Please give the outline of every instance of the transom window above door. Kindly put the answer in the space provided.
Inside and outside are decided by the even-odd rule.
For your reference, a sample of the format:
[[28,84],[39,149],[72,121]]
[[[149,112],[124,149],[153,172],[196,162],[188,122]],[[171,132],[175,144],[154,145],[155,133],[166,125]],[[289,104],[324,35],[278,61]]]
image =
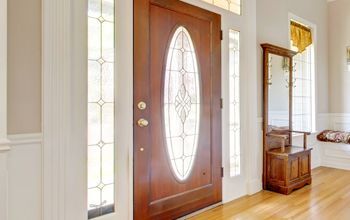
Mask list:
[[219,7],[230,11],[236,14],[241,15],[241,0],[201,0],[214,5]]

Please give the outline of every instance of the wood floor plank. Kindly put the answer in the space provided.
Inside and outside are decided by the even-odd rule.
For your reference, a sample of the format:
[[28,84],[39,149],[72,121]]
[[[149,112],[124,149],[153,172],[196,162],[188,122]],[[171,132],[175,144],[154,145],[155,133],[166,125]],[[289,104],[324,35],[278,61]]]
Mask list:
[[350,220],[350,171],[321,167],[313,170],[313,181],[312,185],[303,188],[287,196],[267,191],[263,191],[251,196],[247,196],[231,202],[190,218],[192,220],[270,220],[278,219],[307,220]]

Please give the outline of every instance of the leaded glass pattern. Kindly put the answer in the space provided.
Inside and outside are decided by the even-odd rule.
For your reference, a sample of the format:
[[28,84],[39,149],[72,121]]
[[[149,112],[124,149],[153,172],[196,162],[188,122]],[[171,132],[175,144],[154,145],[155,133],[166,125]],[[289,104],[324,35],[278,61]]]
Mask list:
[[229,74],[230,78],[229,82],[229,86],[230,94],[229,92],[230,107],[230,124],[229,122],[230,130],[230,166],[230,176],[232,177],[237,176],[241,174],[241,152],[240,137],[241,133],[240,128],[240,32],[233,30],[229,30]]
[[200,96],[200,84],[196,53],[194,47],[190,34],[185,27],[180,26],[176,30],[172,37],[167,56],[164,85],[164,117],[166,140],[167,150],[171,167],[175,177],[181,181],[185,181],[190,175],[194,162],[198,146],[198,141],[200,121],[200,107],[201,103]]
[[88,0],[88,202],[89,218],[97,217],[109,213],[114,212],[114,61],[115,57],[114,53],[115,49],[114,44],[114,27],[115,23],[114,18],[114,10],[115,4],[114,0]]
[[241,0],[201,0],[214,5],[227,10],[235,13],[239,15],[241,15]]

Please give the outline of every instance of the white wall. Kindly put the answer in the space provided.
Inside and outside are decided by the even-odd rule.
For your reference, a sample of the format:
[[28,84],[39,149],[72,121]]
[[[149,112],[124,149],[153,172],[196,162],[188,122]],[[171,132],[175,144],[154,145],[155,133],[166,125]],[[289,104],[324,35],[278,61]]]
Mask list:
[[350,92],[350,71],[348,71],[346,64],[346,47],[350,45],[350,0],[338,0],[329,3],[328,15],[329,17],[329,82],[329,87],[330,113],[350,113],[350,100],[349,96]]
[[36,133],[41,132],[41,0],[8,0],[8,89],[8,134]]

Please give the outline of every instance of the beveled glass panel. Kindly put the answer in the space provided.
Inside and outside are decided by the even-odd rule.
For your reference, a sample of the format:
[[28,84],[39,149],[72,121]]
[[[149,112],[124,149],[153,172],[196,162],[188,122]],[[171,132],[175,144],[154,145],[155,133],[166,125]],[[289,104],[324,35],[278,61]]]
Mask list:
[[88,199],[88,203],[89,207],[88,208],[89,210],[94,209],[95,209],[100,206],[101,202],[101,198],[100,196],[101,192],[99,188],[95,187],[97,188],[92,188],[88,189],[88,195],[89,195]]
[[229,30],[229,67],[230,71],[229,76],[229,94],[230,106],[229,104],[230,112],[230,121],[229,125],[230,133],[230,176],[232,177],[237,176],[241,174],[241,163],[240,161],[241,153],[240,134],[241,136],[240,127],[240,64],[240,32],[233,30]]
[[100,147],[96,145],[93,145],[88,147],[88,168],[89,172],[88,179],[88,188],[92,188],[98,186],[100,182],[101,178],[101,172],[100,174],[101,164],[101,154]]
[[114,105],[110,103],[107,103],[103,105],[102,110],[102,141],[105,143],[113,143],[114,139]]
[[88,101],[91,102],[98,102],[101,98],[101,93],[100,95],[101,89],[101,65],[96,61],[89,61],[88,64],[89,64],[88,69]]
[[113,101],[114,103],[114,63],[104,63],[102,66],[102,77],[101,75],[102,80],[101,84],[102,92],[101,90],[102,95],[102,99],[106,102],[112,103]]
[[241,0],[201,0],[214,5],[232,12],[237,14],[240,15],[241,15]]
[[90,17],[97,18],[101,16],[101,4],[100,0],[89,0],[88,3],[88,16]]
[[114,0],[102,0],[102,16],[103,16],[105,20],[109,21],[114,22]]
[[172,37],[167,56],[164,85],[164,100],[163,105],[165,130],[166,136],[166,145],[169,159],[174,176],[180,181],[184,181],[190,176],[196,155],[198,146],[198,142],[200,119],[200,83],[196,53],[194,47],[190,34],[185,27],[180,26],[176,30]]
[[89,103],[88,106],[88,144],[90,145],[94,145],[98,144],[101,140],[101,109],[99,105],[95,103]]
[[91,60],[98,60],[101,56],[101,34],[95,34],[101,32],[101,24],[98,19],[93,18],[89,17],[91,18],[88,18],[88,48],[89,46],[88,53],[88,58]]
[[108,184],[110,184],[114,182],[114,145],[112,144],[108,144],[104,146],[102,150],[102,163],[101,161],[102,167],[102,179],[103,183]]
[[111,185],[106,185],[102,190],[102,200],[105,206],[106,205],[110,205],[114,203],[114,184],[109,184]]
[[88,101],[88,198],[88,219],[97,217],[114,212],[114,185],[115,172],[114,159],[114,119],[114,64],[115,54],[114,39],[115,35],[114,30],[114,10],[115,0],[88,0]]
[[102,58],[106,61],[113,62],[114,60],[114,23],[106,21],[102,23]]

